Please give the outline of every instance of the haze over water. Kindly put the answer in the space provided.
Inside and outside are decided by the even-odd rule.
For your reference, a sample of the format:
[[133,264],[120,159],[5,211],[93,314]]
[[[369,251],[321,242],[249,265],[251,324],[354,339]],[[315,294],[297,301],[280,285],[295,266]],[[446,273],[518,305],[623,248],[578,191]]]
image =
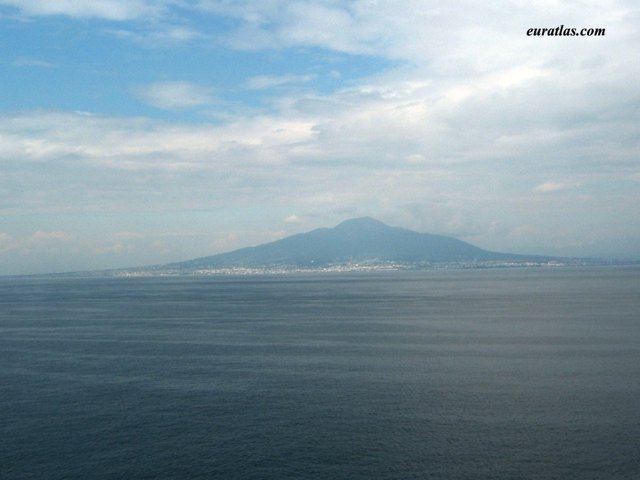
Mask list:
[[0,407],[3,418],[0,439],[0,478],[116,478],[343,479],[400,478],[509,479],[632,479],[640,472],[640,317],[640,268],[582,268],[407,272],[365,274],[119,279],[38,278],[0,279]]

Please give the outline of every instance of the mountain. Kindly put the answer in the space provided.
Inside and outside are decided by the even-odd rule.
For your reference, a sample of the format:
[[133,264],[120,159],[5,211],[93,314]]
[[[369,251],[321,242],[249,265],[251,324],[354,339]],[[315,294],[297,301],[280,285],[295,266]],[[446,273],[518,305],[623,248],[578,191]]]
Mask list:
[[322,228],[253,247],[245,248],[226,253],[165,265],[157,268],[173,270],[295,268],[318,268],[331,266],[352,264],[422,266],[446,263],[518,262],[542,262],[553,260],[549,257],[528,256],[490,252],[451,237],[422,233],[387,225],[370,217],[364,217],[345,221],[334,228]]

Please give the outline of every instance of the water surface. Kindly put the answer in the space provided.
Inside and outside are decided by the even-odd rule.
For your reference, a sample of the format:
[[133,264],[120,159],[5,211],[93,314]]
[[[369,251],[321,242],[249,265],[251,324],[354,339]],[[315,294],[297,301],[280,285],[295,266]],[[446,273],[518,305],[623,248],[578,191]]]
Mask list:
[[640,474],[640,268],[587,268],[530,269],[194,278],[7,278],[0,280],[0,476],[5,479],[119,478],[332,479],[517,479],[633,479]]

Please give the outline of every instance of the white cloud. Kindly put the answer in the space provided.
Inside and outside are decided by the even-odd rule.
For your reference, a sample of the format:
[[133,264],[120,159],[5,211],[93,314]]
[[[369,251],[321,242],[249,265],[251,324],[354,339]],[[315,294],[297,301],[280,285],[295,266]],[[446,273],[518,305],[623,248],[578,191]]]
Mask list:
[[140,100],[148,104],[157,108],[170,110],[191,108],[206,105],[212,104],[214,100],[212,88],[207,87],[184,81],[169,81],[167,82],[158,82],[135,88],[134,92]]
[[260,75],[249,78],[246,84],[248,89],[265,89],[291,84],[296,84],[310,82],[315,77],[312,75],[288,75],[276,76]]
[[[556,234],[567,245],[589,235],[595,227],[618,237],[640,237],[638,218],[638,119],[639,91],[640,63],[628,61],[637,56],[640,33],[633,18],[639,14],[633,3],[619,0],[535,3],[503,0],[490,5],[467,1],[452,3],[410,0],[400,8],[392,1],[202,1],[194,5],[206,12],[236,17],[240,26],[228,36],[235,47],[258,49],[301,47],[320,57],[316,48],[388,58],[393,66],[361,80],[350,80],[341,89],[327,93],[310,93],[315,78],[296,72],[282,76],[257,75],[244,85],[256,89],[305,83],[305,93],[285,91],[269,105],[269,113],[239,111],[217,124],[181,124],[140,119],[41,111],[0,115],[0,214],[46,212],[126,212],[137,208],[164,212],[234,208],[252,210],[237,222],[286,222],[293,230],[296,219],[314,219],[314,225],[331,225],[347,216],[369,214],[398,225],[473,239],[486,247],[506,249],[524,242],[552,245]],[[188,82],[157,82],[134,90],[141,100],[160,109],[209,108],[215,101],[211,88]],[[532,38],[524,33],[532,26],[555,26],[559,21],[569,26],[606,26],[606,38]],[[113,238],[103,251],[131,251],[132,238]],[[184,30],[174,32],[177,40],[190,40],[199,34],[185,23]],[[229,250],[246,236],[208,241]],[[0,245],[10,245],[13,239],[0,237]],[[170,240],[155,238],[159,249]]]
[[164,37],[170,40],[177,41],[187,41],[202,37],[201,33],[193,29],[182,26],[169,26],[163,33]]
[[[326,48],[342,52],[358,54],[380,54],[376,49],[380,44],[380,36],[386,33],[381,30],[376,32],[372,30],[371,25],[361,21],[354,9],[351,1],[339,6],[333,1],[305,1],[289,2],[282,0],[259,2],[240,1],[232,3],[205,0],[198,3],[198,8],[212,13],[234,16],[245,22],[238,30],[225,38],[227,43],[237,48],[253,50],[273,47],[308,46]],[[377,9],[372,5],[372,11]]]
[[289,223],[293,224],[302,222],[301,221],[301,218],[297,215],[294,214],[287,216],[284,220],[285,223]]
[[19,67],[29,67],[48,68],[52,68],[54,65],[51,63],[43,60],[30,58],[25,58],[21,57],[14,61],[13,65]]
[[[426,231],[457,235],[498,249],[521,242],[522,218],[536,225],[538,237],[551,244],[544,232],[568,229],[563,242],[585,235],[596,218],[618,236],[631,236],[640,227],[635,219],[635,202],[640,201],[638,190],[615,188],[638,170],[634,161],[638,146],[634,108],[612,95],[621,91],[599,81],[583,87],[592,92],[591,103],[579,106],[579,115],[589,121],[566,123],[568,105],[560,101],[566,93],[564,82],[542,85],[549,99],[541,104],[523,102],[522,98],[540,98],[539,84],[525,81],[506,87],[488,82],[468,97],[449,99],[447,95],[453,85],[381,78],[367,86],[348,88],[328,96],[302,95],[284,97],[275,114],[242,118],[216,125],[183,125],[139,119],[126,119],[84,114],[34,112],[0,117],[0,156],[5,174],[0,181],[0,212],[126,211],[135,207],[163,211],[246,206],[266,212],[274,208],[296,209],[296,218],[315,218],[313,225],[330,225],[349,215],[373,215],[392,223]],[[605,204],[616,206],[621,223],[602,209]],[[563,198],[539,193],[563,190]],[[598,119],[606,104],[608,118]],[[127,245],[121,237],[111,245]],[[598,195],[591,195],[591,188],[600,188]],[[274,221],[288,217],[286,211]]]
[[73,243],[77,239],[76,235],[63,231],[36,231],[30,234],[12,235],[0,231],[0,253],[13,252],[22,255],[29,254],[35,250],[48,253],[54,252],[58,250],[62,247]]
[[198,40],[207,39],[209,36],[193,28],[168,24],[163,24],[153,23],[147,28],[141,28],[140,24],[134,28],[129,30],[123,29],[107,29],[106,32],[125,40],[131,41],[149,48],[164,48]]
[[66,232],[62,231],[37,231],[27,238],[27,243],[32,244],[40,244],[63,243],[73,241],[75,238],[75,236]]
[[556,192],[574,188],[579,187],[579,183],[573,182],[559,182],[547,181],[536,186],[532,191],[543,193]]
[[30,16],[53,15],[63,15],[80,18],[101,18],[120,21],[155,15],[164,8],[165,1],[133,0],[54,0],[0,0],[0,5],[10,6],[18,9],[23,13]]

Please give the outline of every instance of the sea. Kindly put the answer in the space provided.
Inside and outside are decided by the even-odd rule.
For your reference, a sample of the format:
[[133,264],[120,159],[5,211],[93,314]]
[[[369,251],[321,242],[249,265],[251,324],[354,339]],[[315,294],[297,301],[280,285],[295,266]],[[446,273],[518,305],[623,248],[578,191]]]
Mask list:
[[495,269],[156,278],[8,277],[0,278],[0,475],[2,479],[550,479],[640,479],[640,266]]

